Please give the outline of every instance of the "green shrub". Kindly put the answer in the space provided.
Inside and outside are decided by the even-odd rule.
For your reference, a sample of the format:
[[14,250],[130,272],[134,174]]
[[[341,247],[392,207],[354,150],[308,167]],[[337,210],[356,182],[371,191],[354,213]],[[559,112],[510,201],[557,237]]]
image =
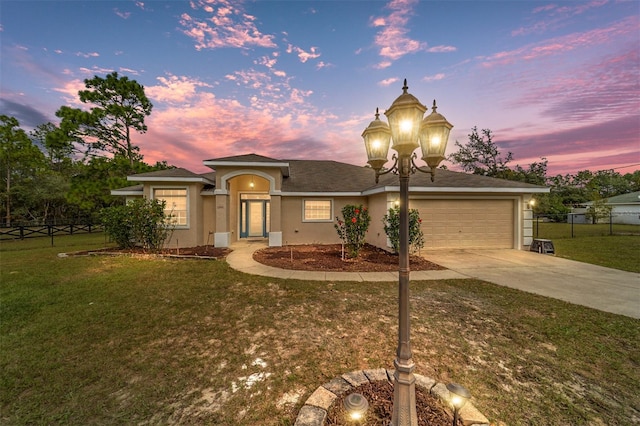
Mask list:
[[362,205],[345,205],[342,210],[343,219],[336,218],[337,223],[334,226],[337,231],[340,238],[346,246],[351,258],[357,258],[360,250],[365,242],[365,238],[371,219],[367,208]]
[[161,200],[135,199],[122,206],[111,207],[103,209],[101,213],[101,219],[107,234],[122,248],[129,248],[140,246],[146,250],[159,251],[162,247],[171,230],[170,218],[164,213],[165,202]]
[[[400,222],[400,210],[398,206],[390,208],[388,212],[383,218],[384,230],[392,245],[393,251],[398,254],[399,250]],[[414,209],[409,209],[409,248],[412,253],[414,253],[423,248],[425,242],[423,233],[420,227],[422,220],[420,219],[418,210]]]

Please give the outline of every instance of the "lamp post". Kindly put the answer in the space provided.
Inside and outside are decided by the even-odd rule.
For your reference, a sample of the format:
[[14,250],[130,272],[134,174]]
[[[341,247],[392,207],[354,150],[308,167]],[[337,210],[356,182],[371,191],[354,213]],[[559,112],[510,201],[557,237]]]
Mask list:
[[[389,121],[388,125],[380,119],[377,108],[375,118],[364,131],[362,135],[367,153],[369,165],[375,170],[377,184],[379,176],[392,172],[399,175],[400,187],[399,270],[399,316],[398,343],[394,365],[394,396],[391,426],[417,426],[414,368],[410,340],[409,289],[409,213],[408,208],[410,175],[416,171],[430,173],[433,182],[436,168],[443,159],[450,131],[453,126],[439,113],[434,99],[432,113],[423,119],[427,107],[420,103],[418,99],[408,93],[407,83],[405,78],[402,94],[396,99],[385,113]],[[422,158],[428,165],[428,170],[417,166],[414,161],[417,156],[414,152],[420,145],[422,152]],[[392,158],[395,164],[387,170],[383,166],[387,161],[389,146],[392,141],[395,152]]]

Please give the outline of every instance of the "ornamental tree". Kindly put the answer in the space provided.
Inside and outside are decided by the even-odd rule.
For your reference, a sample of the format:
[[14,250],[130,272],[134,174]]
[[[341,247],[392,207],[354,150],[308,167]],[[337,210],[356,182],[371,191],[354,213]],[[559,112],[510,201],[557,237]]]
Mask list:
[[[390,208],[387,214],[383,217],[384,230],[392,245],[393,250],[395,253],[399,253],[400,225],[400,210],[398,206]],[[412,253],[414,253],[424,247],[424,235],[420,227],[422,221],[420,217],[417,209],[409,209],[409,248]]]
[[333,225],[344,245],[346,245],[350,258],[357,258],[360,250],[365,242],[365,238],[371,219],[367,208],[362,205],[347,205],[342,208],[342,213],[343,219],[336,218],[337,223]]

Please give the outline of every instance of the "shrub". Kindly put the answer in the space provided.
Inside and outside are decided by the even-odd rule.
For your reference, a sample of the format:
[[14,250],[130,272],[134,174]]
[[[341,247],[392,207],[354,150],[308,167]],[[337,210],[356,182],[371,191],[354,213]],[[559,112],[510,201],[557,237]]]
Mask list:
[[157,251],[161,249],[171,229],[170,218],[164,213],[165,202],[161,200],[135,199],[123,206],[110,207],[103,210],[101,216],[102,222],[108,235],[122,248],[131,248],[135,246],[141,246],[146,250]]
[[337,231],[340,238],[347,248],[350,258],[357,258],[360,250],[365,242],[365,238],[371,219],[367,208],[360,205],[347,205],[342,208],[342,220],[336,217],[337,222],[334,226]]
[[[398,254],[399,250],[400,222],[400,210],[398,206],[390,208],[388,212],[383,218],[384,230],[392,245],[393,251]],[[414,253],[423,248],[425,242],[423,233],[420,227],[422,220],[420,219],[418,210],[414,209],[409,209],[409,248],[412,253]]]

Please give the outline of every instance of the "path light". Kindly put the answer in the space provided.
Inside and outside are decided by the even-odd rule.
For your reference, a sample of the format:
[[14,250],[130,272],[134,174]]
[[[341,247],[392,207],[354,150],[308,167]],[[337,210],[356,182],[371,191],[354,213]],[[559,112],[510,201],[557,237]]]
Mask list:
[[445,386],[451,394],[451,403],[454,409],[454,415],[453,426],[457,426],[459,410],[464,406],[471,396],[468,390],[462,386],[458,384],[454,383],[450,383]]
[[[411,174],[417,171],[430,173],[432,182],[435,176],[435,170],[443,159],[450,131],[453,126],[439,113],[434,99],[431,115],[423,119],[424,113],[428,110],[420,101],[408,92],[407,82],[405,78],[402,94],[396,99],[385,113],[389,121],[388,125],[379,119],[379,114],[377,108],[375,118],[365,130],[362,135],[368,157],[368,163],[375,172],[375,179],[377,184],[380,176],[392,172],[399,175],[400,186],[399,213],[400,222],[399,233],[399,313],[398,344],[394,366],[394,396],[391,426],[417,426],[414,367],[410,341],[409,289],[409,218],[408,207],[409,179]],[[415,151],[419,146],[422,151],[422,158],[427,164],[428,168],[422,168],[415,164]],[[396,153],[392,155],[393,165],[390,169],[383,168],[387,160],[390,141]]]
[[347,413],[348,418],[352,421],[357,422],[364,420],[367,411],[369,407],[367,399],[362,395],[358,393],[352,393],[347,396],[344,400],[344,407]]

